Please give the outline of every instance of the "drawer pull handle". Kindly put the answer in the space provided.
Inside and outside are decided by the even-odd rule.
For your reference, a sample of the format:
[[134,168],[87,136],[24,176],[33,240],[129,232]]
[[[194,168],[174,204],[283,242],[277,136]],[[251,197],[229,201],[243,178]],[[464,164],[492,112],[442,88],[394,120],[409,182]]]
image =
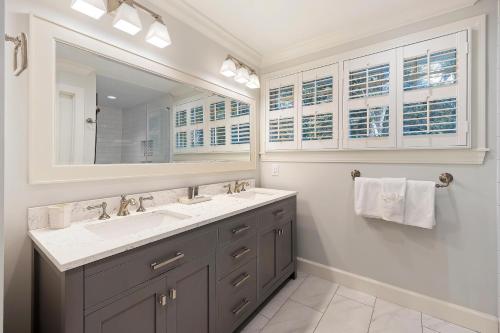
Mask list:
[[161,268],[177,261],[185,257],[184,253],[178,251],[174,257],[159,263],[155,262],[151,264],[151,269],[153,270],[157,270]]
[[232,254],[232,256],[234,259],[238,259],[250,252],[251,252],[251,249],[245,247]]
[[250,274],[246,273],[244,273],[241,278],[232,284],[235,288],[239,287],[241,285],[250,278]]
[[232,229],[232,233],[235,235],[236,235],[249,229],[250,229],[250,227],[246,225],[243,225],[243,226],[235,228],[236,229]]
[[279,218],[283,216],[284,214],[284,209],[279,209],[273,212],[273,214],[274,216]]
[[240,305],[239,305],[234,309],[232,311],[235,316],[239,315],[247,306],[251,303],[250,300],[249,300],[245,298]]
[[170,289],[169,291],[169,295],[170,299],[175,300],[176,300],[177,296],[177,292],[176,289]]
[[167,296],[165,295],[160,295],[158,299],[159,302],[161,306],[165,307],[167,304]]

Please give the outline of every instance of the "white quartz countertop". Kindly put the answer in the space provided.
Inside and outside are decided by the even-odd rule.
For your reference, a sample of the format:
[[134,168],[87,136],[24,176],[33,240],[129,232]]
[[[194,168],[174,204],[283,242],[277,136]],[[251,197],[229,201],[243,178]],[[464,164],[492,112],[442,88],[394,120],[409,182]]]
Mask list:
[[[65,271],[132,249],[190,230],[290,197],[295,196],[297,192],[255,188],[241,194],[212,196],[212,200],[191,205],[176,203],[151,208],[145,213],[132,213],[127,217],[114,216],[108,220],[101,221],[97,219],[75,222],[65,229],[39,229],[29,231],[29,236],[38,247],[60,271]],[[147,216],[157,218],[162,211],[167,211],[171,214],[177,214],[183,218],[165,222],[160,222],[156,225],[151,223],[144,223],[145,228],[139,228],[140,221],[147,221]],[[136,209],[130,208],[131,212]]]

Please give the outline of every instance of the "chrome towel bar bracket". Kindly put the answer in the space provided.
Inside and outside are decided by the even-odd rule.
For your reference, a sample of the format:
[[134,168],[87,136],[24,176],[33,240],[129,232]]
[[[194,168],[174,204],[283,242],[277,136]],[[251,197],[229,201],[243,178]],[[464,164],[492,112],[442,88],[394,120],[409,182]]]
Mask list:
[[[436,184],[435,187],[438,188],[443,188],[447,187],[453,182],[454,178],[452,174],[448,173],[442,173],[439,177],[440,184]],[[353,181],[357,178],[362,176],[360,171],[355,169],[356,170],[352,170],[351,175]]]

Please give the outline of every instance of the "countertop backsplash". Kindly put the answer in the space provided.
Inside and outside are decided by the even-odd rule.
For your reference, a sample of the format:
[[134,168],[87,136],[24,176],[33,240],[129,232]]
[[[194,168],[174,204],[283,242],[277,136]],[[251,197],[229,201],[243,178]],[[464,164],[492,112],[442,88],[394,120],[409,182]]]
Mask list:
[[[115,196],[113,197],[101,198],[89,200],[65,203],[71,206],[71,222],[76,222],[86,220],[94,220],[100,215],[100,209],[94,210],[88,210],[87,206],[100,205],[103,201],[107,203],[107,213],[112,216],[117,214],[120,203],[121,196]],[[187,187],[184,188],[170,189],[159,191],[131,194],[127,194],[127,197],[136,199],[138,206],[138,200],[140,196],[144,197],[153,196],[153,200],[143,202],[143,207],[148,208],[177,202],[178,197],[187,196]],[[48,207],[53,205],[34,207],[28,209],[28,229],[33,230],[47,228],[49,227],[48,218]],[[227,182],[201,185],[199,187],[199,195],[213,195],[226,193],[227,190],[223,186],[231,182]],[[255,179],[247,179],[241,181],[247,181],[251,185],[246,188],[251,188],[255,187]],[[137,206],[133,206],[129,209],[137,209]]]

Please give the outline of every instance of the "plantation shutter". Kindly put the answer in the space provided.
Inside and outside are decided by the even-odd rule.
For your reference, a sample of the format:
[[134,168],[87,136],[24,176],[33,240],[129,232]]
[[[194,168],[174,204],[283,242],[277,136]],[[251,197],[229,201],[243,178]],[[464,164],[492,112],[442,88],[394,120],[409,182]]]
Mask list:
[[226,144],[226,127],[224,126],[219,126],[217,127],[211,127],[210,130],[210,136],[211,136],[210,140],[210,144],[212,147],[217,146],[225,146]]
[[319,68],[303,72],[301,76],[300,106],[301,114],[299,126],[300,130],[301,145],[302,149],[329,149],[338,147],[338,69],[337,65],[330,65]]
[[468,72],[467,49],[467,31],[457,33],[406,46],[399,49],[399,74],[400,82],[398,103],[400,111],[400,117],[398,125],[398,135],[402,148],[466,146],[467,142],[468,123],[467,114],[467,76]]
[[390,50],[359,58],[350,60],[344,62],[343,121],[343,148],[359,149],[368,148],[396,148],[396,50]]
[[298,145],[297,132],[297,115],[298,105],[297,107],[298,97],[297,91],[299,74],[295,74],[279,78],[268,80],[267,95],[266,122],[266,145],[268,150],[297,149]]

